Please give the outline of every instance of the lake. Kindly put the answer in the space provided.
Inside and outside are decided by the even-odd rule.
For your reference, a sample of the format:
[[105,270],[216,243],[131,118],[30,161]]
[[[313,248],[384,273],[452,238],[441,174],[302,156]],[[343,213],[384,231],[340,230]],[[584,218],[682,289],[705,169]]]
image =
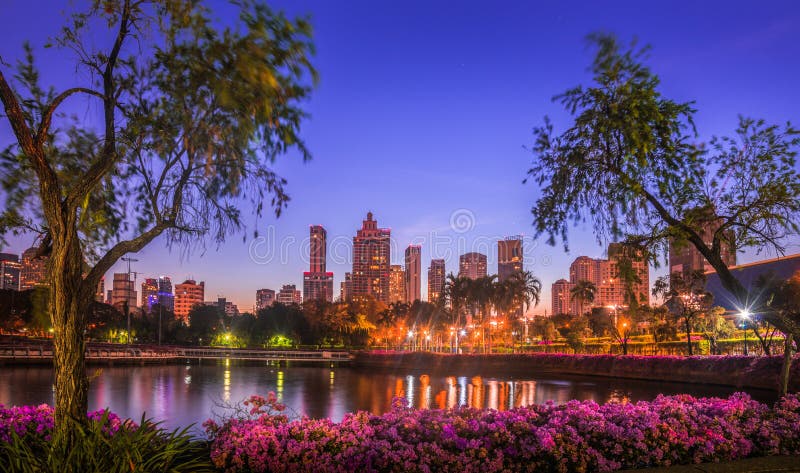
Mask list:
[[[235,404],[254,394],[265,395],[272,390],[294,414],[339,421],[348,412],[365,410],[378,414],[390,409],[393,397],[403,397],[414,408],[444,408],[462,405],[503,410],[518,406],[551,401],[562,403],[574,399],[599,402],[650,400],[660,394],[688,393],[697,396],[715,396],[726,397],[737,390],[731,387],[587,377],[547,375],[537,376],[514,376],[492,373],[476,376],[472,373],[427,373],[423,370],[400,372],[385,372],[336,366],[256,365],[229,361],[202,363],[88,368],[92,377],[89,396],[90,409],[108,408],[122,416],[139,420],[144,412],[170,429],[200,423],[217,414],[226,413],[224,405]],[[5,366],[0,369],[0,405],[53,404],[53,371],[47,366]],[[776,394],[762,390],[747,390],[757,401],[772,402]]]

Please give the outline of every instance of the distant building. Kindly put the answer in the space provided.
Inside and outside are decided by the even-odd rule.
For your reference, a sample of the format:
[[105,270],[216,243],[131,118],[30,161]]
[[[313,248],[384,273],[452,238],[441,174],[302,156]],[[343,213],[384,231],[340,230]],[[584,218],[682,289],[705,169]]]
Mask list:
[[346,301],[352,297],[352,273],[346,271],[344,280],[340,284],[340,301]]
[[522,236],[513,236],[498,241],[498,280],[502,282],[509,278],[513,273],[521,273],[523,270],[523,257]]
[[411,245],[405,249],[405,284],[406,302],[411,303],[421,299],[421,247],[417,245]]
[[432,303],[437,303],[443,294],[446,282],[445,259],[432,259],[427,273],[428,289],[428,301]]
[[0,253],[0,289],[19,291],[20,289],[20,278],[22,265],[19,261],[19,255],[7,253]]
[[487,257],[483,254],[475,252],[470,252],[460,256],[459,261],[459,277],[465,277],[471,279],[479,279],[487,276]]
[[310,263],[308,272],[304,272],[303,277],[303,290],[304,300],[308,301],[313,300],[324,300],[329,302],[333,302],[333,293],[334,273],[326,271],[326,230],[320,225],[312,225],[310,229],[309,259]]
[[227,316],[232,317],[238,316],[239,314],[237,305],[223,297],[218,297],[216,303],[209,303],[209,305],[216,305],[219,310]]
[[406,302],[406,274],[402,265],[390,265],[389,292],[389,303],[402,302]]
[[707,280],[705,289],[713,295],[713,305],[723,307],[728,311],[737,314],[744,309],[753,311],[765,302],[758,297],[763,292],[758,289],[759,279],[772,280],[782,282],[792,277],[800,271],[800,254],[793,255],[729,267],[733,275],[755,299],[749,302],[750,307],[740,307],[734,296],[724,288],[717,273],[713,270],[705,273]]
[[301,304],[303,300],[301,291],[296,289],[296,285],[283,285],[282,287],[276,296],[276,301],[282,304]]
[[98,283],[97,291],[95,295],[95,301],[100,303],[104,303],[105,301],[105,276],[102,276],[99,282]]
[[359,298],[369,296],[383,303],[389,302],[390,246],[390,238],[391,230],[377,227],[377,221],[373,220],[373,214],[369,212],[366,219],[362,223],[362,227],[353,239],[353,267],[351,292],[347,295],[353,298]]
[[48,257],[35,257],[38,251],[38,247],[31,247],[24,251],[22,255],[20,282],[20,289],[23,290],[31,289],[39,285],[47,284],[47,267]]
[[158,280],[155,278],[146,278],[143,282],[141,288],[141,305],[143,309],[149,311],[152,306],[158,303],[158,291],[159,293]]
[[274,290],[270,289],[260,289],[256,291],[256,301],[255,310],[259,311],[266,308],[271,306],[275,301],[276,294]]
[[135,289],[134,285],[134,281],[129,279],[129,273],[114,273],[113,278],[111,304],[123,312],[126,302],[129,311],[134,311],[137,307],[138,293]]
[[142,285],[142,307],[148,311],[152,311],[157,304],[164,310],[174,312],[175,304],[175,299],[172,290],[172,284],[170,278],[165,276],[157,278],[148,278]]
[[564,279],[559,279],[551,286],[552,302],[552,315],[567,314],[573,314],[577,312],[572,310],[571,291],[574,286],[574,284]]
[[[671,240],[669,251],[669,268],[670,274],[678,272],[685,275],[698,270],[706,272],[713,271],[713,268],[693,244],[684,241],[680,246]],[[694,218],[705,220],[701,227],[700,236],[710,248],[713,243],[713,236],[722,223],[722,219],[715,219],[706,212],[696,209]],[[721,258],[727,267],[736,266],[736,251],[731,243],[733,239],[732,233],[728,232],[721,241]]]
[[174,301],[176,318],[181,319],[188,325],[189,321],[189,313],[194,306],[199,304],[203,304],[204,300],[205,290],[204,282],[202,280],[199,284],[194,280],[185,280],[183,283],[175,285],[175,297]]

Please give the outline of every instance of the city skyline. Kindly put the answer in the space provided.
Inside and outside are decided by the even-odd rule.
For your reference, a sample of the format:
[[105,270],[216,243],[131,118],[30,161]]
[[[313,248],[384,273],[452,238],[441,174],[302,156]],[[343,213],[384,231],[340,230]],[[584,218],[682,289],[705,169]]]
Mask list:
[[[738,113],[765,118],[771,123],[800,122],[796,106],[800,96],[793,83],[800,66],[792,60],[800,43],[800,9],[792,2],[774,2],[758,8],[746,3],[732,8],[729,2],[677,3],[670,9],[631,3],[568,6],[519,4],[496,10],[471,1],[455,7],[443,4],[373,5],[359,2],[346,9],[319,1],[275,1],[272,6],[293,15],[311,12],[318,52],[315,61],[323,77],[308,106],[310,117],[302,131],[315,158],[307,164],[294,155],[279,158],[274,167],[287,181],[291,201],[279,220],[269,217],[248,228],[248,242],[235,234],[218,248],[211,240],[187,257],[182,248],[167,249],[163,239],[158,239],[136,255],[135,269],[145,277],[170,276],[175,283],[190,279],[206,281],[207,300],[223,296],[247,310],[253,306],[256,289],[279,289],[288,282],[302,288],[302,272],[308,269],[300,244],[312,223],[326,227],[329,240],[350,238],[370,209],[392,230],[393,249],[420,243],[424,266],[437,255],[431,244],[430,232],[464,240],[469,252],[476,241],[521,234],[524,238],[524,268],[540,278],[544,286],[542,301],[532,313],[550,312],[550,284],[566,275],[564,271],[577,256],[603,257],[606,242],[598,243],[587,222],[570,229],[570,253],[532,238],[530,209],[538,192],[535,186],[521,184],[532,157],[523,147],[531,143],[531,130],[548,114],[557,128],[567,123],[567,117],[551,97],[587,80],[590,55],[583,38],[594,30],[611,31],[626,43],[634,38],[653,47],[646,62],[662,79],[662,91],[681,100],[696,100],[699,141],[733,133]],[[60,89],[72,85],[75,75],[62,51],[41,49],[46,34],[33,34],[24,22],[9,21],[0,55],[10,65],[22,57],[22,41],[31,39],[44,80]],[[60,9],[48,7],[48,2],[11,0],[3,7],[9,18],[23,18],[31,8],[37,9],[40,31],[55,33],[64,20]],[[294,239],[285,263],[260,264],[250,258],[254,230],[281,243]],[[334,273],[334,288],[339,288],[351,263],[338,262],[329,254],[328,270]],[[68,103],[66,111],[89,121],[95,117],[95,109],[78,100]],[[20,254],[31,245],[33,237],[13,237],[0,251]],[[447,273],[458,273],[458,248],[453,246],[451,256],[445,256]],[[497,265],[496,243],[490,242],[485,250],[491,274]],[[740,264],[775,256],[753,252],[737,255]],[[121,261],[106,274],[106,288],[127,266]],[[1,122],[0,141],[9,142],[12,134],[6,122]],[[454,226],[464,214],[473,216],[471,227]],[[658,270],[651,268],[651,280],[666,273],[666,261]],[[390,264],[403,264],[403,253],[393,251]],[[792,240],[786,254],[799,252],[798,240]],[[426,192],[408,193],[409,183]],[[425,300],[428,284],[422,283],[422,296]]]

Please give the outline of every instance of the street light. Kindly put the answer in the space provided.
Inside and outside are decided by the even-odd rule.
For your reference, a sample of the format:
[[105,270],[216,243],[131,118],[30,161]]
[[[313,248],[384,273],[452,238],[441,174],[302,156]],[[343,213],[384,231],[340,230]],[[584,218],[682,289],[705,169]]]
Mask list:
[[740,312],[741,325],[744,330],[744,355],[748,357],[747,327],[747,324],[750,320],[751,314],[748,309],[745,309]]

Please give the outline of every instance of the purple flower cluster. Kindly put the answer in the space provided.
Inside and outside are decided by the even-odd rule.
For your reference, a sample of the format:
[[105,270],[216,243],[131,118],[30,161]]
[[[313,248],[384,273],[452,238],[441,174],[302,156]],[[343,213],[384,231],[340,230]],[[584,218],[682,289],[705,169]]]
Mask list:
[[229,419],[221,425],[210,423],[211,457],[215,465],[226,472],[301,471],[332,472],[374,471],[420,472],[441,471],[555,471],[559,472],[608,471],[629,468],[730,460],[751,456],[800,453],[800,396],[786,396],[772,408],[752,400],[748,395],[739,393],[727,398],[696,398],[687,395],[660,396],[651,402],[597,404],[590,401],[574,401],[561,405],[550,403],[502,411],[461,408],[446,410],[413,410],[398,402],[390,412],[380,415],[360,412],[346,416],[340,423],[308,418],[290,421],[285,416],[261,415],[255,418]]
[[[50,440],[52,431],[54,427],[54,411],[52,407],[46,404],[35,406],[16,406],[7,408],[0,403],[0,441],[9,442],[13,433],[27,441],[37,440],[46,442]],[[136,426],[131,422],[122,420],[116,414],[103,410],[97,410],[88,413],[89,420],[95,422],[101,422],[106,415],[102,430],[110,436],[116,433],[124,426]]]

